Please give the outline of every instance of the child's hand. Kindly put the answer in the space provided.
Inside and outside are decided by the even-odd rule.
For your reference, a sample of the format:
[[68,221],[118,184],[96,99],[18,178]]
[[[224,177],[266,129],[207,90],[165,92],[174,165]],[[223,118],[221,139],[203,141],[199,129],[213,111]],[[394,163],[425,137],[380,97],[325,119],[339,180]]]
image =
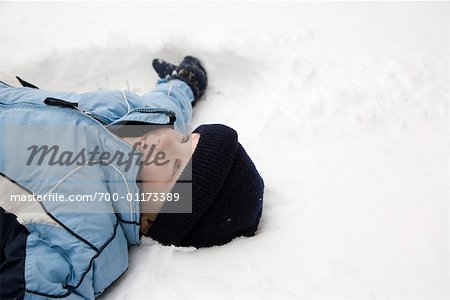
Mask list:
[[163,79],[171,75],[176,70],[177,66],[173,64],[169,63],[162,59],[158,59],[153,59],[152,64],[153,67],[156,72],[161,79]]
[[201,63],[198,59],[192,56],[186,56],[183,60],[179,65],[175,65],[167,62],[161,59],[155,59],[152,61],[152,65],[155,70],[160,78],[169,80],[176,79],[184,81],[191,89],[194,95],[194,99],[193,105],[205,92],[207,85],[207,74],[205,69]]

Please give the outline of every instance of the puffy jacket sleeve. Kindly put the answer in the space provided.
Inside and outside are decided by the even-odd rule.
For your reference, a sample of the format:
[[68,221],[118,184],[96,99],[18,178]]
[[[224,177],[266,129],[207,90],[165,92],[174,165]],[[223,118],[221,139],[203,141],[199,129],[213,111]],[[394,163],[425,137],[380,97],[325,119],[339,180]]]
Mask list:
[[122,92],[124,104],[127,108],[127,113],[110,124],[120,124],[132,121],[155,124],[167,124],[171,121],[171,117],[175,117],[175,129],[186,133],[186,125],[191,122],[193,112],[191,103],[194,99],[193,93],[187,84],[179,80],[172,80],[168,81],[163,79],[158,81],[156,86],[151,93],[140,96],[130,92]]
[[[26,285],[26,290],[24,299],[45,299],[49,298],[76,299],[94,299],[94,288],[93,284],[92,271],[86,263],[75,261],[79,259],[84,261],[90,256],[94,257],[95,253],[84,248],[80,243],[75,240],[68,234],[61,234],[62,229],[57,228],[51,225],[47,225],[39,224],[39,230],[34,230],[33,225],[29,225],[30,234],[27,240],[27,247],[24,273]],[[60,231],[57,235],[59,241],[57,245],[52,243],[52,241],[45,238],[46,235],[52,236],[55,230]],[[86,268],[79,268],[82,264]]]
[[147,100],[154,99],[160,102],[166,108],[175,112],[176,116],[176,120],[175,124],[181,126],[188,124],[191,120],[192,116],[192,101],[194,101],[194,96],[191,89],[189,87],[185,82],[178,80],[172,80],[168,81],[164,79],[158,81],[158,83],[154,90],[148,95],[143,96],[144,100],[149,99]]

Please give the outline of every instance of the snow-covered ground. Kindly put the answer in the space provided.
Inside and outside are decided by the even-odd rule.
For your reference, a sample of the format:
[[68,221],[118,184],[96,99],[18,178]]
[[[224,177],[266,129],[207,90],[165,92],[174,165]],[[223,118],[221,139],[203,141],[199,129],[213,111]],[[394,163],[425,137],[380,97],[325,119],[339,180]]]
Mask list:
[[236,239],[228,245],[200,250],[164,247],[146,238],[141,247],[131,250],[129,271],[104,294],[103,299],[255,299],[450,299],[449,149],[450,3],[266,3],[252,2],[204,3],[85,3],[0,3],[0,79],[11,82],[16,74],[44,89],[85,91],[102,88],[127,89],[140,93],[149,92],[157,79],[149,64],[154,56],[176,61],[188,54],[200,56],[209,71],[210,86],[205,99],[197,106],[192,127],[205,123],[225,123],[239,131],[241,142],[252,156],[266,183],[264,212],[257,237]]

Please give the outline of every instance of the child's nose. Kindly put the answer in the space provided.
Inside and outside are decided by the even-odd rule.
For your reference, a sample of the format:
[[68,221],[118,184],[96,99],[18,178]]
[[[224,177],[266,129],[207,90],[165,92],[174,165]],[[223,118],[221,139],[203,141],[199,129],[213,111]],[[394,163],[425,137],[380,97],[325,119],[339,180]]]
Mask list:
[[172,138],[167,135],[160,135],[159,138],[159,143],[157,147],[157,150],[164,152],[169,152],[172,150],[174,142]]

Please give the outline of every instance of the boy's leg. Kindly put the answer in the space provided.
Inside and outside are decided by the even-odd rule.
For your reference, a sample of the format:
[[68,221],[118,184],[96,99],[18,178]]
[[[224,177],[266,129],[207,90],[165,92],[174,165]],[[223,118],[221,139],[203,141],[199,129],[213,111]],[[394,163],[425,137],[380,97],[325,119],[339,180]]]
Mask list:
[[26,247],[26,242],[29,232],[26,228],[18,222],[15,215],[7,212],[0,206],[0,230],[1,246],[0,277],[0,299],[23,299],[25,291],[24,269],[25,265]]

